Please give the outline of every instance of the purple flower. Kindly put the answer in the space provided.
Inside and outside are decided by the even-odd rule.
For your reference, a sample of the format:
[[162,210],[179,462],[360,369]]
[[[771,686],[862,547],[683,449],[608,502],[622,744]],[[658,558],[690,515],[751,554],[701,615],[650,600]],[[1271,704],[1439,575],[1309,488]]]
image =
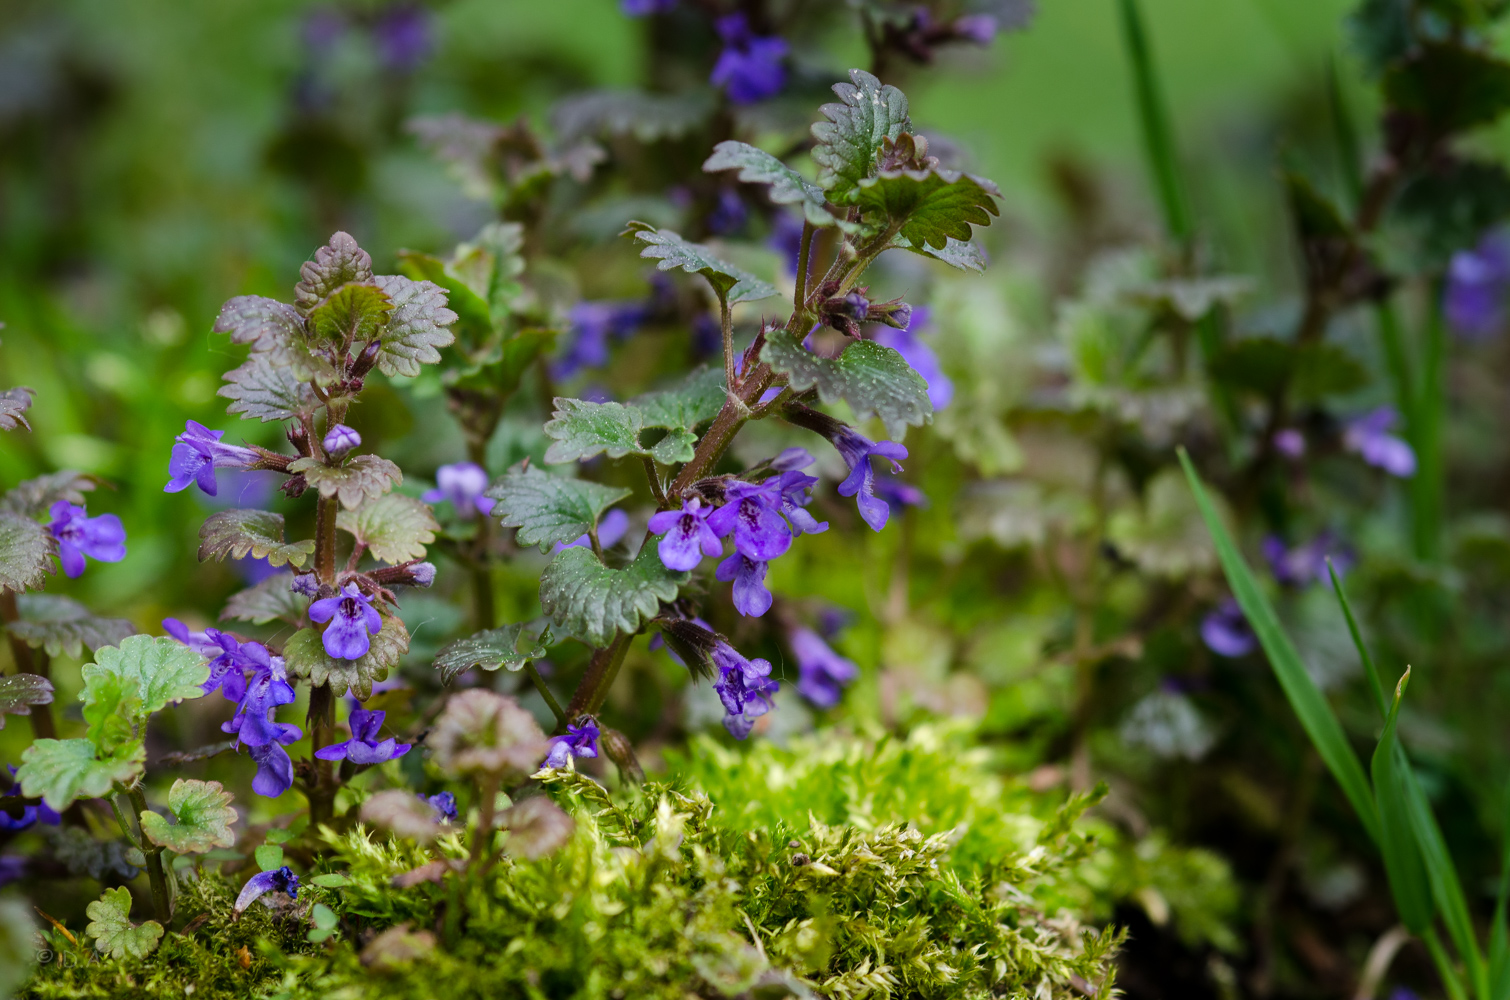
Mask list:
[[706,223],[708,231],[717,235],[727,235],[743,228],[748,219],[748,211],[737,191],[729,188],[720,188],[713,211],[707,217]]
[[770,678],[771,664],[765,659],[748,660],[725,642],[719,640],[710,655],[720,674],[714,685],[726,711],[723,722],[727,731],[737,739],[744,740],[753,728],[756,719],[772,710],[773,706],[771,699],[779,688],[779,684]]
[[400,3],[385,11],[373,28],[373,37],[380,62],[387,68],[400,72],[411,72],[419,66],[430,53],[433,43],[431,35],[431,16],[425,8],[414,4]]
[[411,585],[423,588],[428,588],[433,585],[436,574],[436,567],[427,560],[410,564],[407,568],[411,581]]
[[722,545],[718,536],[708,522],[712,509],[704,506],[699,497],[684,501],[680,511],[661,511],[650,519],[648,527],[652,534],[662,535],[657,551],[664,566],[672,570],[685,571],[696,568],[703,555],[715,556],[722,553]]
[[[795,534],[815,534],[825,532],[829,526],[828,522],[819,522],[804,508],[811,502],[810,489],[818,483],[817,478],[795,471],[785,471],[776,482],[781,501],[781,509]],[[807,456],[807,465],[814,460],[801,449],[788,449],[788,451],[799,451]]]
[[324,449],[332,458],[340,458],[353,449],[361,445],[362,439],[358,432],[345,424],[337,424],[328,431],[324,437],[322,443]]
[[582,369],[602,367],[609,360],[608,345],[610,337],[622,340],[636,331],[649,317],[649,311],[643,303],[636,301],[582,301],[573,306],[569,315],[569,335],[563,353],[551,366],[553,375],[560,379],[570,378]]
[[[628,530],[630,519],[625,511],[615,508],[606,512],[599,523],[597,531],[600,546],[605,549],[610,548],[620,540]],[[570,543],[557,543],[551,551],[556,552],[573,547],[590,547],[591,542],[589,534],[584,534]]]
[[1298,460],[1305,455],[1307,447],[1305,438],[1300,430],[1293,428],[1285,428],[1276,432],[1273,437],[1273,446],[1279,453],[1292,460]]
[[668,12],[676,7],[678,0],[621,0],[621,8],[624,14],[631,17],[642,17],[660,13]]
[[1510,288],[1510,233],[1501,230],[1488,233],[1474,249],[1458,251],[1449,264],[1443,307],[1448,323],[1461,335],[1470,340],[1482,340],[1500,332],[1506,324],[1506,298]]
[[299,884],[299,878],[285,865],[278,869],[254,875],[244,886],[236,901],[234,908],[236,913],[242,912],[255,900],[268,892],[283,892],[293,899],[297,899]]
[[26,860],[20,856],[4,855],[0,857],[0,887],[19,880],[26,875]]
[[943,372],[936,354],[921,338],[919,331],[930,323],[931,311],[926,305],[913,308],[905,329],[882,327],[873,336],[875,342],[896,350],[903,358],[927,383],[929,399],[935,411],[945,409],[952,400],[954,389],[952,381]]
[[558,768],[565,767],[569,759],[575,757],[594,758],[598,756],[597,743],[601,733],[598,727],[593,721],[587,720],[581,726],[569,724],[567,735],[551,737],[549,753],[542,765],[543,768]]
[[495,502],[481,495],[489,484],[489,477],[485,469],[474,463],[464,462],[441,466],[437,469],[436,476],[437,487],[422,494],[421,499],[427,503],[450,502],[458,518],[469,519],[479,512],[484,515],[490,513]]
[[890,510],[887,502],[874,495],[875,477],[870,460],[875,457],[891,461],[893,474],[902,471],[898,461],[908,456],[905,446],[889,441],[873,442],[848,427],[841,427],[831,441],[852,471],[836,490],[842,496],[854,496],[862,519],[875,531],[881,531],[888,519]]
[[798,662],[799,676],[795,689],[805,698],[821,708],[831,708],[838,703],[844,686],[858,677],[858,669],[852,661],[840,656],[815,632],[805,627],[796,627],[788,635],[788,642]]
[[1410,445],[1400,437],[1388,433],[1398,421],[1398,415],[1392,407],[1382,406],[1348,423],[1343,435],[1343,444],[1347,450],[1358,453],[1366,462],[1396,477],[1407,478],[1413,476],[1416,470],[1416,457]]
[[404,755],[411,748],[411,744],[398,744],[394,738],[378,741],[386,713],[381,710],[369,710],[354,708],[348,720],[352,736],[349,740],[323,747],[314,753],[316,757],[326,760],[346,760],[359,765],[379,764]]
[[334,658],[352,660],[359,659],[367,653],[370,646],[369,633],[375,635],[382,630],[382,620],[377,610],[371,606],[372,598],[364,593],[353,583],[347,583],[339,595],[313,602],[308,609],[309,620],[316,623],[332,622],[323,633],[322,640],[325,651]]
[[312,572],[296,574],[290,582],[290,587],[293,592],[309,598],[318,597],[320,586],[317,576]]
[[1302,587],[1314,582],[1328,582],[1327,561],[1329,557],[1339,576],[1353,564],[1353,555],[1349,548],[1331,531],[1323,531],[1308,543],[1288,549],[1280,538],[1270,535],[1263,540],[1261,550],[1277,582],[1287,587]]
[[253,792],[265,797],[278,798],[293,785],[293,769],[291,759],[280,743],[293,743],[302,735],[297,727],[285,724],[279,741],[249,748],[249,755],[258,767],[252,783]]
[[287,680],[282,658],[272,657],[263,669],[259,669],[246,684],[236,714],[221,726],[222,731],[236,736],[238,743],[253,747],[263,747],[271,744],[292,742],[300,738],[302,734],[298,727],[274,722],[273,717],[278,706],[290,704],[296,699],[295,693]]
[[1223,657],[1234,658],[1245,656],[1256,648],[1256,638],[1244,614],[1235,599],[1228,597],[1204,617],[1200,626],[1201,639],[1211,651]]
[[258,454],[252,449],[221,443],[225,431],[213,431],[190,419],[184,433],[177,436],[170,457],[170,480],[164,488],[164,492],[179,492],[196,483],[209,497],[218,494],[214,469],[219,468],[246,468],[258,460]]
[[953,32],[960,38],[984,46],[990,45],[994,39],[998,30],[998,23],[996,18],[990,15],[981,14],[963,16],[956,19],[952,25]]
[[272,670],[272,660],[264,645],[254,642],[241,643],[234,635],[210,627],[201,633],[191,633],[180,620],[171,618],[163,620],[163,627],[168,634],[195,651],[209,658],[209,677],[203,686],[204,693],[208,694],[219,688],[227,699],[239,702],[246,694],[245,670]]
[[249,556],[234,560],[234,566],[237,572],[250,587],[284,571],[280,568],[272,566],[265,557],[259,558],[253,558]]
[[346,30],[346,23],[338,11],[328,8],[317,8],[305,18],[302,32],[305,44],[322,54],[334,46]]
[[783,89],[786,81],[785,59],[789,50],[787,42],[779,37],[763,37],[754,35],[743,12],[718,19],[716,27],[725,44],[710,77],[710,83],[725,89],[731,101],[737,104],[755,103],[776,95]]
[[790,547],[792,539],[791,530],[781,515],[783,501],[779,479],[769,479],[762,483],[754,484],[736,480],[725,488],[726,503],[709,515],[708,524],[721,538],[733,534],[737,551],[752,560],[769,561],[783,555]]
[[125,531],[119,518],[112,513],[88,518],[86,508],[61,500],[54,503],[49,510],[52,520],[47,528],[58,543],[60,560],[67,577],[76,578],[84,572],[86,565],[85,556],[106,562],[118,562],[126,558]]
[[[60,815],[44,803],[22,807],[20,816],[13,816],[9,811],[0,810],[0,831],[19,832],[30,828],[38,822],[48,825],[57,826],[61,821]],[[6,794],[19,794],[20,790],[12,780],[10,785]],[[18,769],[11,764],[8,769],[13,780]]]
[[455,797],[449,790],[432,796],[418,796],[434,810],[437,822],[449,823],[457,819],[457,806]]
[[763,584],[768,570],[768,561],[752,559],[737,551],[718,565],[715,574],[716,579],[725,582],[733,582],[732,594],[734,606],[743,615],[757,617],[761,616],[772,607],[773,597]]
[[903,507],[927,507],[928,499],[921,489],[900,479],[885,475],[875,476],[874,491],[877,496],[889,504],[896,504]]

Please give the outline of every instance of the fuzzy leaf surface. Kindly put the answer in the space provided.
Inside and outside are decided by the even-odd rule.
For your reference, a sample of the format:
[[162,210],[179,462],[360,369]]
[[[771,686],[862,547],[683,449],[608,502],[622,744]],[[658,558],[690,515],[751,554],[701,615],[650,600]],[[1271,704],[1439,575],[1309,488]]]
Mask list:
[[592,529],[606,508],[632,494],[629,489],[553,475],[534,467],[513,469],[489,488],[483,495],[498,501],[493,511],[503,526],[518,528],[517,540],[520,545],[539,545],[542,553],[558,542],[570,542]]
[[202,686],[210,674],[205,657],[168,636],[133,635],[122,640],[119,646],[103,646],[95,652],[95,662],[83,665],[84,690],[80,696],[85,705],[86,719],[96,691],[110,678],[120,678],[126,697],[141,702],[135,713],[135,721],[145,722],[147,716],[177,702],[202,697]]
[[819,110],[829,121],[812,124],[811,132],[817,143],[812,152],[813,159],[820,169],[818,184],[835,204],[847,204],[860,181],[870,175],[877,162],[877,151],[885,138],[895,139],[904,131],[912,131],[906,96],[894,86],[883,85],[873,74],[852,68],[849,83],[838,83],[832,87],[841,102],[824,104]]
[[1452,42],[1428,41],[1420,44],[1413,54],[1392,66],[1383,77],[1383,92],[1391,106],[1419,117],[1442,135],[1492,123],[1510,108],[1510,63],[1479,49]]
[[156,920],[150,920],[138,926],[131,923],[129,916],[132,900],[130,890],[123,886],[106,890],[101,899],[87,904],[86,913],[91,922],[86,926],[85,934],[94,939],[96,950],[117,960],[129,958],[141,960],[155,950],[163,934],[163,927]]
[[976,243],[948,237],[943,248],[936,248],[923,244],[915,245],[901,238],[896,241],[897,247],[940,261],[958,269],[981,273],[984,269],[987,262],[983,252]]
[[329,244],[317,250],[313,260],[305,262],[301,267],[301,279],[295,289],[295,302],[299,310],[306,314],[338,288],[350,282],[367,282],[373,277],[371,258],[350,235],[344,232],[336,232],[331,238]]
[[220,620],[236,620],[262,624],[279,619],[295,626],[302,625],[307,600],[291,590],[293,574],[285,571],[266,578],[254,586],[235,593],[228,600],[220,616]]
[[227,407],[228,412],[242,414],[244,419],[259,419],[265,422],[279,421],[313,413],[318,401],[309,383],[299,378],[296,367],[285,363],[281,353],[253,351],[242,365],[226,373],[223,377],[228,384],[220,388],[216,394],[232,401]]
[[0,430],[12,430],[19,426],[29,431],[31,427],[24,414],[31,407],[33,390],[26,387],[18,387],[0,391]]
[[57,500],[66,500],[72,504],[83,505],[86,501],[86,493],[94,490],[100,481],[94,476],[71,470],[61,470],[23,481],[8,491],[0,501],[0,511],[6,511],[32,518],[43,516]]
[[544,424],[544,434],[552,440],[545,457],[547,464],[561,464],[606,453],[612,458],[645,453],[639,443],[639,432],[642,427],[642,417],[637,410],[617,402],[599,403],[557,396],[552,420]]
[[230,848],[235,846],[236,836],[231,827],[237,819],[237,811],[230,805],[234,798],[219,782],[180,778],[175,781],[168,795],[168,808],[178,822],[170,824],[164,816],[150,810],[140,813],[141,830],[152,842],[181,854],[195,854],[204,853],[216,847]]
[[381,335],[381,347],[376,366],[385,376],[419,376],[422,364],[434,364],[442,360],[438,349],[451,345],[456,336],[447,328],[458,321],[457,314],[447,307],[447,296],[444,289],[430,281],[416,281],[403,276],[380,275],[373,280],[392,302],[393,310]]
[[[309,485],[316,488],[325,497],[338,496],[342,506],[348,510],[356,509],[365,501],[380,497],[402,482],[402,472],[393,462],[371,454],[363,454],[351,459],[341,466],[327,466],[315,458],[302,458],[290,464],[289,473],[303,473]],[[313,541],[310,545],[313,552]]]
[[545,613],[558,629],[598,648],[607,645],[619,631],[634,632],[647,620],[657,614],[661,603],[674,600],[679,586],[689,578],[689,573],[671,571],[662,564],[653,546],[646,545],[632,564],[623,569],[613,569],[602,564],[590,549],[575,547],[562,550],[541,575],[540,600]]
[[22,753],[22,762],[16,776],[26,796],[42,798],[51,809],[61,812],[79,798],[99,798],[110,794],[113,782],[129,783],[141,772],[145,761],[145,749],[140,739],[123,745],[114,754],[104,758],[97,757],[94,744],[86,739],[53,740],[40,738]]
[[137,631],[128,619],[96,617],[84,604],[65,596],[44,594],[22,594],[17,599],[20,618],[7,626],[10,633],[34,648],[43,648],[51,656],[79,657],[86,646],[91,651],[104,646],[116,645]]
[[387,294],[374,283],[351,283],[341,286],[314,307],[309,314],[309,325],[318,340],[336,344],[361,345],[377,337],[388,325],[395,306]]
[[270,352],[282,346],[302,341],[305,336],[304,318],[294,307],[270,298],[249,295],[234,297],[224,304],[212,328],[214,332],[228,334],[233,343],[250,344],[254,352]]
[[911,246],[928,248],[936,252],[946,251],[950,239],[968,242],[972,237],[972,225],[988,226],[992,216],[999,214],[995,201],[1000,192],[992,182],[969,175],[941,169],[886,171],[874,177],[861,180],[852,198],[865,212],[882,216],[886,221],[873,223],[878,229],[883,226],[900,227],[897,234]]
[[692,372],[677,385],[667,389],[648,392],[633,398],[628,405],[641,413],[642,427],[677,429],[691,431],[716,417],[727,397],[723,371],[705,367]]
[[287,544],[284,540],[284,517],[280,514],[257,510],[234,509],[217,512],[209,517],[201,527],[199,534],[201,541],[198,551],[198,560],[217,559],[267,558],[269,564],[275,567],[287,564],[302,567],[314,551],[315,542],[309,539]]
[[438,651],[434,664],[444,683],[448,683],[460,674],[474,667],[494,672],[502,667],[512,672],[520,670],[530,661],[540,659],[547,655],[546,647],[552,637],[548,628],[541,634],[536,634],[528,623],[516,623],[489,630],[485,630],[447,644]]
[[388,494],[364,503],[355,510],[342,510],[337,515],[336,525],[363,543],[374,557],[386,563],[396,563],[422,558],[426,551],[425,546],[433,542],[439,526],[429,506],[418,499],[401,494]]
[[0,592],[41,588],[49,574],[55,572],[52,557],[56,549],[56,542],[44,526],[31,518],[0,510]]
[[669,230],[659,230],[645,223],[631,221],[623,234],[645,244],[639,256],[658,261],[657,268],[662,271],[678,269],[703,275],[721,297],[726,296],[730,304],[764,299],[779,294],[774,286],[719,258],[706,246],[684,240],[679,234]]
[[313,685],[329,683],[333,689],[344,691],[348,686],[361,701],[370,696],[373,683],[386,679],[388,672],[409,648],[409,635],[402,621],[395,617],[384,615],[382,629],[378,634],[370,636],[370,650],[358,660],[333,659],[325,652],[320,633],[312,628],[300,629],[285,644],[283,655],[289,677],[308,680]]
[[31,674],[22,673],[0,677],[0,729],[4,728],[6,714],[29,715],[32,706],[51,704],[54,697],[54,690],[50,681],[46,678]]
[[776,371],[787,375],[791,386],[798,391],[816,388],[822,402],[831,404],[844,399],[860,420],[875,415],[882,420],[892,438],[900,440],[908,425],[920,425],[932,420],[933,409],[928,397],[926,381],[894,350],[871,341],[859,341],[849,344],[837,358],[824,358],[807,350],[793,335],[783,329],[770,333],[761,358]]
[[727,140],[719,143],[701,168],[707,173],[737,169],[740,182],[768,185],[770,199],[773,203],[799,205],[807,222],[816,227],[827,227],[841,224],[825,207],[827,199],[823,189],[766,151],[736,140]]

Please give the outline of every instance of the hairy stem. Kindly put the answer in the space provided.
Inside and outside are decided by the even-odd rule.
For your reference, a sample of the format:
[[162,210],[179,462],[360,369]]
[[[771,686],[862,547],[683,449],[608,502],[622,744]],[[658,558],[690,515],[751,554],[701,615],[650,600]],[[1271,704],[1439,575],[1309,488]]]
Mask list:
[[721,317],[721,331],[726,379],[726,386],[729,391],[734,391],[736,384],[736,377],[732,331],[732,316],[726,292],[720,291],[718,295]]
[[808,281],[811,264],[811,249],[816,230],[811,222],[805,221],[801,238],[798,264],[794,294],[794,306],[799,313],[805,311]]
[[[162,847],[151,844],[144,836],[140,841],[140,848],[145,858],[154,907],[158,921],[166,926],[171,919],[171,903],[166,876],[162,862]],[[142,790],[138,787],[128,790],[128,795],[139,822],[140,815],[147,811],[147,804]]]
[[667,498],[661,483],[659,472],[653,459],[646,454],[642,459],[649,486],[658,505],[664,507],[667,503]]
[[[44,650],[34,650],[14,633],[9,633],[9,642],[16,668],[19,672],[38,676],[50,681],[50,660]],[[28,718],[32,729],[34,739],[56,739],[56,726],[51,704],[31,706]],[[20,619],[16,594],[8,590],[0,594],[0,624],[8,624]]]
[[338,501],[334,496],[328,497],[322,495],[317,501],[316,518],[316,549],[314,559],[314,570],[320,583],[334,586],[336,577],[335,564],[336,536],[336,516],[338,508]]
[[307,721],[310,732],[313,776],[306,791],[310,809],[310,821],[315,824],[329,822],[333,815],[334,798],[337,786],[332,762],[313,756],[317,751],[329,744],[333,721],[334,698],[329,683],[311,687]]
[[575,718],[583,714],[597,714],[606,698],[626,655],[634,633],[621,633],[606,647],[595,650],[583,680],[574,694],[566,710],[567,718]]

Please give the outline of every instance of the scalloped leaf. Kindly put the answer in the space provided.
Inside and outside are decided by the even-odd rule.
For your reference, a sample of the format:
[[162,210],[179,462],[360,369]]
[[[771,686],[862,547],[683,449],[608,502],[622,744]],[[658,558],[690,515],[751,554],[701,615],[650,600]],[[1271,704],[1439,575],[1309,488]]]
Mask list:
[[0,730],[5,726],[5,714],[22,716],[30,715],[31,706],[51,704],[54,698],[54,688],[48,678],[25,673],[0,677]]
[[99,798],[111,794],[112,782],[130,783],[144,769],[145,747],[140,740],[125,743],[112,755],[103,759],[97,756],[94,744],[86,739],[39,739],[22,753],[22,763],[16,775],[25,796],[42,798],[51,809],[61,812],[79,798]]
[[877,163],[877,152],[885,139],[895,140],[904,131],[912,131],[906,96],[894,86],[881,84],[875,76],[862,70],[851,69],[849,83],[836,83],[832,89],[841,102],[824,104],[819,110],[829,121],[812,124],[811,133],[817,142],[811,154],[820,171],[817,183],[835,204],[846,204],[860,181],[871,174]]
[[597,91],[575,94],[560,101],[551,109],[550,116],[554,132],[564,144],[605,135],[630,135],[643,144],[684,135],[703,124],[717,105],[713,92],[707,89],[671,95],[653,94],[637,91]]
[[396,563],[423,558],[426,552],[425,546],[433,542],[439,526],[429,506],[418,499],[401,494],[389,494],[363,503],[358,509],[338,511],[336,524],[338,528],[351,534],[364,545],[375,558],[385,563]]
[[263,624],[275,620],[281,620],[298,627],[303,625],[307,599],[292,590],[293,573],[284,571],[264,579],[254,586],[231,595],[220,615],[220,620],[235,620]]
[[854,228],[834,217],[825,206],[827,199],[823,189],[766,151],[736,140],[727,140],[715,145],[713,154],[702,165],[703,172],[714,172],[737,169],[740,182],[766,184],[770,201],[777,204],[795,204],[801,207],[805,219],[815,227],[840,226],[847,229]]
[[168,807],[177,822],[171,825],[165,817],[149,810],[140,813],[140,824],[143,834],[154,843],[180,854],[202,854],[217,847],[230,848],[235,846],[236,836],[231,827],[239,816],[231,804],[233,797],[219,782],[180,778],[175,781],[169,792]]
[[302,458],[290,464],[288,471],[297,474],[302,473],[309,485],[317,489],[325,497],[338,496],[342,506],[350,511],[368,500],[373,500],[387,493],[403,480],[402,471],[392,462],[375,455],[363,454],[349,460],[341,466],[328,466],[314,458]]
[[305,338],[305,324],[303,316],[294,307],[273,299],[260,296],[248,295],[234,297],[223,305],[212,328],[214,332],[228,334],[232,342],[252,345],[253,352],[271,352],[282,346],[299,342]]
[[334,692],[344,692],[348,687],[360,701],[370,697],[373,683],[386,679],[388,672],[409,648],[410,637],[402,621],[395,617],[384,614],[382,631],[370,637],[369,652],[357,660],[336,659],[329,656],[324,649],[320,632],[312,628],[304,628],[295,633],[284,646],[283,654],[288,676],[308,680],[312,685],[329,684]]
[[79,699],[84,703],[86,720],[90,715],[90,706],[100,703],[95,693],[104,689],[108,678],[119,678],[126,698],[141,703],[134,710],[133,721],[144,723],[148,716],[172,704],[202,697],[202,686],[210,675],[205,657],[169,636],[132,635],[122,640],[118,646],[104,646],[95,651],[95,662],[83,665],[82,674],[85,684]]
[[6,626],[9,632],[33,648],[43,648],[51,656],[79,657],[85,647],[92,651],[104,646],[118,645],[126,637],[137,632],[130,620],[96,616],[83,604],[66,596],[43,594],[23,594],[16,599],[20,618]]
[[244,419],[260,419],[265,422],[288,420],[299,416],[312,414],[318,405],[318,399],[309,383],[299,378],[295,367],[281,362],[281,355],[253,351],[242,365],[225,373],[223,378],[228,384],[220,388],[217,394],[232,401],[227,407],[228,412],[242,414]]
[[914,245],[899,237],[895,244],[899,248],[937,260],[959,269],[977,272],[983,272],[987,262],[984,253],[977,244],[971,241],[964,241],[951,237],[947,239],[944,248],[932,248],[925,244]]
[[29,431],[32,429],[24,414],[31,407],[34,390],[27,387],[17,387],[0,391],[0,429],[9,430],[22,427]]
[[252,557],[256,559],[266,558],[269,564],[275,567],[287,564],[302,568],[314,551],[316,542],[308,539],[290,543],[284,541],[284,519],[281,514],[257,510],[234,509],[217,512],[209,517],[200,528],[198,560]]
[[96,489],[100,481],[94,476],[72,470],[61,470],[21,482],[4,494],[0,502],[0,511],[6,511],[32,518],[44,516],[55,501],[66,500],[72,504],[83,505],[86,501],[86,493]]
[[705,245],[688,242],[672,230],[660,230],[643,222],[631,221],[622,234],[647,245],[640,252],[640,257],[658,260],[657,269],[664,271],[679,268],[685,271],[704,275],[721,299],[726,297],[729,304],[758,300],[778,295],[778,290],[774,286],[719,258]]
[[28,517],[0,510],[0,592],[40,588],[45,582],[47,576],[55,571],[52,557],[57,549],[55,539],[42,524]]
[[1426,41],[1414,46],[1414,51],[1388,68],[1382,80],[1383,92],[1392,108],[1407,112],[1433,127],[1438,134],[1456,132],[1491,123],[1510,109],[1510,63],[1482,50],[1454,41]]
[[701,424],[711,421],[717,416],[727,397],[723,371],[714,368],[702,367],[687,375],[676,385],[667,389],[647,392],[630,400],[628,405],[640,412],[642,427],[677,429],[691,431]]
[[149,920],[138,926],[131,923],[129,917],[132,901],[130,890],[124,887],[106,889],[100,900],[89,903],[85,911],[91,921],[86,927],[85,934],[94,939],[96,950],[117,960],[130,958],[141,960],[155,950],[164,932],[162,925],[154,920]]
[[419,376],[422,364],[436,364],[442,359],[438,349],[454,344],[455,336],[447,327],[457,322],[457,314],[447,307],[447,292],[435,283],[394,275],[379,275],[373,281],[393,302],[393,311],[381,335],[382,345],[376,365],[385,376]]
[[301,279],[295,288],[295,304],[301,312],[307,313],[338,288],[350,282],[366,282],[373,278],[371,258],[348,233],[339,231],[332,235],[328,244],[316,251],[312,261],[306,261],[301,267]]
[[994,199],[1001,194],[993,182],[970,175],[937,168],[925,171],[887,171],[859,181],[851,200],[865,212],[884,216],[886,223],[874,222],[875,228],[898,227],[898,235],[913,247],[927,247],[936,252],[946,251],[949,240],[969,241],[973,234],[971,225],[988,226],[992,216],[1000,214]]
[[926,381],[894,350],[871,341],[854,341],[836,358],[824,358],[809,351],[791,334],[784,329],[770,333],[761,358],[776,371],[788,376],[789,384],[798,391],[816,388],[820,399],[829,405],[844,400],[860,420],[875,415],[881,419],[892,439],[901,440],[908,425],[921,425],[932,420],[933,409],[928,397]]
[[498,501],[492,512],[504,526],[518,528],[516,539],[519,545],[539,545],[542,553],[558,542],[570,542],[594,528],[602,514],[609,506],[631,495],[629,489],[548,474],[535,467],[527,467],[522,470],[513,469],[489,488],[483,495]]
[[539,593],[543,610],[559,630],[598,648],[608,645],[618,631],[634,632],[659,612],[660,604],[675,600],[679,586],[689,580],[689,573],[670,571],[661,562],[653,546],[644,546],[635,561],[622,570],[605,567],[589,548],[575,547],[561,550],[541,576]]
[[638,411],[617,402],[599,403],[557,396],[552,420],[544,424],[544,434],[553,440],[545,455],[546,464],[559,464],[589,458],[603,452],[616,459],[632,454],[644,454],[638,439],[642,418]]
[[309,325],[316,339],[339,345],[360,345],[380,336],[387,326],[395,306],[386,293],[378,287],[375,279],[371,282],[346,284],[337,289],[309,311]]
[[490,672],[503,668],[512,672],[522,669],[528,662],[545,657],[552,637],[548,626],[542,634],[535,635],[529,623],[517,623],[479,632],[447,644],[438,651],[434,663],[443,683],[448,683],[465,671],[477,666]]

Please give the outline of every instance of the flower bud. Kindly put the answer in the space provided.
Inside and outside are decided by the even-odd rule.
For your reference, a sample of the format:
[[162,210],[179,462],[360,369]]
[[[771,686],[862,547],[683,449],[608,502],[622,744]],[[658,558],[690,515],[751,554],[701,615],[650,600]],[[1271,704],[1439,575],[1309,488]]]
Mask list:
[[315,574],[311,572],[296,574],[290,584],[293,592],[312,598],[318,595],[320,588],[319,582]]
[[899,298],[882,303],[873,303],[869,310],[869,321],[878,322],[897,329],[907,329],[912,319],[912,307]]
[[430,562],[411,562],[390,566],[383,566],[368,572],[367,576],[377,583],[384,586],[405,585],[426,588],[433,584],[436,573],[436,567]]
[[364,349],[351,364],[348,373],[349,379],[356,380],[362,379],[375,367],[381,348],[381,341],[375,339],[368,342]]
[[287,432],[287,439],[301,457],[309,457],[311,453],[308,432],[302,423],[296,422],[291,425]]
[[864,289],[858,289],[841,296],[835,295],[824,300],[819,307],[819,312],[823,322],[849,336],[858,338],[860,334],[859,325],[869,320],[871,307]]
[[622,732],[609,728],[601,729],[600,746],[604,753],[617,767],[623,782],[630,784],[643,784],[645,775],[629,740]]
[[343,424],[337,424],[325,434],[322,443],[324,449],[331,458],[341,458],[347,453],[361,444],[361,436],[352,428]]

